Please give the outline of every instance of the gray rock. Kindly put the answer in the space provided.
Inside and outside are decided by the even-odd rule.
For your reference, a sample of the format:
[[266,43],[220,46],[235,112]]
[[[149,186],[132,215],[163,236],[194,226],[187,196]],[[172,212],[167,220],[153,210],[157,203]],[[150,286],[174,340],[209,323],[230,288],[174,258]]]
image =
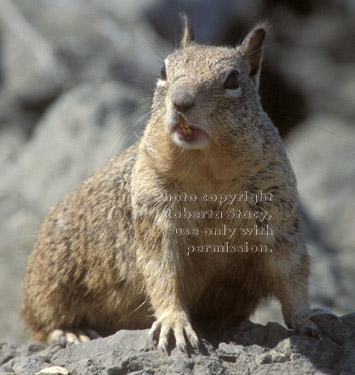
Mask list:
[[[268,374],[338,374],[343,373],[354,374],[355,348],[355,314],[341,317],[342,323],[342,329],[347,332],[345,341],[339,345],[326,336],[320,341],[304,335],[298,336],[276,324],[265,326],[256,325],[250,322],[233,333],[233,340],[228,342],[220,342],[215,349],[207,340],[202,340],[202,346],[209,349],[202,354],[192,352],[187,356],[175,349],[167,356],[155,348],[148,338],[148,330],[140,331],[132,331],[122,330],[111,336],[76,345],[70,345],[63,349],[59,349],[35,347],[36,352],[30,351],[22,346],[12,346],[12,360],[8,356],[0,370],[15,374],[34,373],[51,366],[60,366],[66,368],[71,375],[82,374],[107,374],[111,375],[132,374],[232,374],[246,374],[251,373],[259,375]],[[338,331],[340,327],[328,321],[327,332]],[[5,345],[0,347],[0,358],[4,358],[9,348]]]
[[57,60],[52,47],[47,41],[24,17],[12,1],[4,0],[0,4],[0,18],[4,26],[3,31],[3,55],[4,53],[3,65],[6,89],[11,96],[15,96],[21,101],[33,105],[41,103],[51,98],[56,97],[61,90],[62,84],[66,77],[66,72],[64,66]]
[[45,35],[57,58],[66,68],[69,74],[68,79],[65,84],[71,86],[75,83],[86,81],[106,80],[114,78],[125,81],[134,81],[135,76],[144,73],[155,71],[159,73],[160,65],[156,66],[158,60],[152,46],[158,43],[163,46],[142,16],[145,8],[149,6],[152,1],[123,1],[105,0],[101,2],[76,0],[56,2],[49,2],[45,0],[39,0],[29,3],[25,0],[16,0],[15,3],[31,25],[35,25],[36,29],[40,35]]
[[310,293],[315,302],[334,310],[338,313],[347,313],[355,301],[355,292],[353,287],[355,282],[355,249],[354,245],[355,241],[354,231],[355,223],[354,213],[355,209],[355,164],[348,161],[355,160],[355,128],[338,117],[328,114],[316,115],[305,124],[294,132],[288,141],[291,159],[298,180],[298,184],[301,201],[308,215],[305,221],[305,228],[312,257],[313,275]]
[[47,107],[63,92],[80,83],[113,80],[129,83],[136,86],[152,88],[146,83],[153,81],[160,69],[160,63],[153,46],[164,48],[165,43],[159,41],[149,26],[141,17],[144,7],[148,6],[149,2],[129,2],[123,7],[123,0],[117,7],[117,2],[108,0],[100,2],[75,0],[71,1],[51,2],[40,0],[29,2],[25,0],[5,0],[0,3],[0,19],[2,23],[1,68],[3,75],[2,97],[12,104],[9,113],[1,114],[0,117],[5,117],[5,126],[11,126],[11,120],[16,112],[16,118],[26,135],[30,134]]

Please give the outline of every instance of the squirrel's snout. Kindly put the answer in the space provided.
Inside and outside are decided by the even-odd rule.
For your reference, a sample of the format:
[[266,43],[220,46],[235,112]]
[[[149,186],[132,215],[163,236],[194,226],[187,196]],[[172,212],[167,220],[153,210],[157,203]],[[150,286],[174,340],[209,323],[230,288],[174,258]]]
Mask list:
[[185,86],[179,86],[174,89],[171,94],[171,100],[174,106],[179,112],[183,112],[194,106],[195,102],[195,96],[194,91],[191,87]]

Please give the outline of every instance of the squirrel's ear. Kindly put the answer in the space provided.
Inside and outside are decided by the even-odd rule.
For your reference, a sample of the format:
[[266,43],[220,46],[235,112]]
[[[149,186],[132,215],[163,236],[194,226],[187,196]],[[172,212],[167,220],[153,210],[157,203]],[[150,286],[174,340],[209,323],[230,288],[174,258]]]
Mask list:
[[269,25],[265,23],[263,23],[256,26],[244,39],[239,49],[246,64],[247,70],[248,73],[253,80],[258,89],[259,84],[259,80],[262,60],[263,56],[263,44]]
[[180,44],[180,48],[184,48],[186,47],[194,41],[194,32],[190,21],[188,17],[185,13],[180,14],[180,16],[183,28],[183,37]]

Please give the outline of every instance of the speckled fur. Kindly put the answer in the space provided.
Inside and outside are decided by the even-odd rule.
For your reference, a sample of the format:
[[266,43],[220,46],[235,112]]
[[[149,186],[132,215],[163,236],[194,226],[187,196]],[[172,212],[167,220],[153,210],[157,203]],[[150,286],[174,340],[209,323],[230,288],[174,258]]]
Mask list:
[[[159,345],[164,348],[169,332],[173,331],[180,350],[184,345],[184,334],[194,345],[195,335],[190,325],[191,317],[206,317],[226,326],[235,326],[251,315],[263,298],[274,297],[280,300],[287,325],[302,332],[310,328],[307,298],[309,262],[297,215],[297,194],[295,178],[277,130],[261,107],[258,91],[258,83],[265,26],[261,25],[255,28],[238,48],[202,46],[192,41],[186,29],[182,47],[166,58],[167,80],[158,84],[154,96],[151,118],[141,140],[112,161],[61,202],[52,208],[40,229],[34,250],[28,262],[25,280],[25,297],[21,314],[36,339],[43,340],[55,329],[92,328],[105,335],[123,328],[147,328],[156,320],[152,333],[160,335]],[[273,251],[269,253],[185,253],[185,245],[222,244],[227,240],[223,237],[178,237],[173,234],[174,228],[213,228],[222,226],[250,228],[261,224],[255,219],[167,219],[167,209],[180,210],[184,207],[191,211],[222,209],[214,203],[161,201],[158,194],[238,194],[244,191],[255,193],[260,190],[274,195],[271,202],[260,202],[253,206],[248,202],[236,202],[231,207],[245,211],[266,211],[273,216],[269,224],[274,231],[274,236],[251,236],[247,238],[249,244],[267,244]],[[173,142],[167,129],[167,120],[176,114],[170,98],[177,86],[188,86],[193,92],[195,103],[190,110],[190,117],[210,128],[211,136],[208,146],[200,149],[181,148]],[[224,74],[231,68],[237,68],[240,75],[240,92],[238,96],[226,95],[223,85]],[[229,243],[238,244],[247,240],[239,235]]]

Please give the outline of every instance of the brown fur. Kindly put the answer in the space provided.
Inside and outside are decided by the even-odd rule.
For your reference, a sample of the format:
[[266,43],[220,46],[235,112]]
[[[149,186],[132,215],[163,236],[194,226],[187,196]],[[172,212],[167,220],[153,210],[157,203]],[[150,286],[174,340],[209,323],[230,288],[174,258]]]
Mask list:
[[[287,325],[302,332],[312,327],[307,299],[309,260],[298,222],[296,181],[277,131],[262,109],[257,91],[258,86],[263,42],[266,28],[260,24],[249,34],[239,48],[201,46],[193,42],[192,29],[185,29],[183,46],[166,59],[167,80],[158,82],[154,98],[152,115],[142,139],[108,164],[51,210],[44,221],[33,252],[28,262],[25,283],[25,297],[21,314],[37,339],[45,340],[54,329],[71,330],[88,327],[107,335],[125,327],[135,329],[149,327],[156,319],[151,332],[160,336],[159,346],[165,349],[170,330],[173,330],[179,348],[185,350],[185,334],[193,346],[197,346],[197,338],[190,325],[190,317],[206,317],[229,326],[237,325],[251,315],[262,299],[274,296],[280,300]],[[236,202],[230,207],[244,211],[266,211],[273,216],[270,223],[274,236],[239,236],[228,242],[233,243],[265,244],[272,249],[272,253],[192,253],[186,256],[185,245],[223,244],[227,238],[215,236],[179,237],[173,234],[174,228],[218,228],[225,224],[231,228],[250,228],[263,225],[255,219],[168,219],[166,210],[226,210],[226,206],[218,207],[216,203],[190,202],[166,202],[159,198],[159,194],[238,194],[244,191],[254,192],[273,193],[273,200],[252,205],[248,202]],[[184,112],[208,130],[211,136],[207,146],[200,148],[179,147],[171,138],[167,123],[176,120],[177,110],[171,98],[177,88],[189,91],[194,105]],[[229,93],[223,89],[224,74],[232,67],[239,70],[240,88]]]

